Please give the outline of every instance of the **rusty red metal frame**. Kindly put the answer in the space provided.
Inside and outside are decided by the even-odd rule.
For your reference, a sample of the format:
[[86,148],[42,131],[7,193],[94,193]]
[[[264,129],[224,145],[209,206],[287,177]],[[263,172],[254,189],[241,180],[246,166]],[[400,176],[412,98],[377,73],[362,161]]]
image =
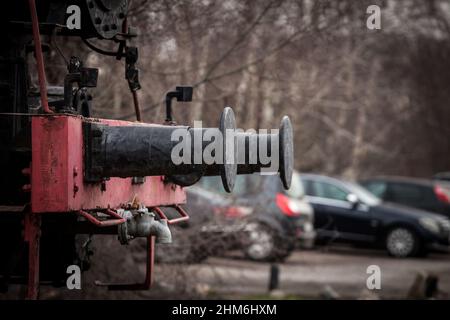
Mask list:
[[103,220],[99,220],[89,213],[83,210],[79,210],[77,213],[85,218],[96,226],[99,227],[105,227],[118,225],[126,222],[126,219],[121,216],[112,210],[108,209],[104,212],[104,213],[111,217],[112,217],[116,219]]
[[108,119],[84,119],[78,116],[56,115],[32,117],[32,154],[31,177],[31,212],[36,213],[42,213],[63,214],[80,210],[91,212],[100,208],[110,208],[114,210],[136,197],[143,206],[150,208],[157,206],[167,206],[175,204],[182,204],[186,202],[186,195],[184,189],[162,181],[160,176],[147,176],[144,182],[136,185],[131,178],[113,178],[97,183],[86,183],[83,176],[84,160],[83,151],[84,147],[83,124],[92,121],[110,126],[125,126],[136,125],[148,127],[154,124],[138,123]]
[[[24,235],[25,240],[28,244],[29,249],[28,258],[28,284],[27,299],[37,299],[39,292],[39,272],[41,225],[41,213],[32,211],[25,214],[24,223],[25,230]],[[42,108],[45,113],[53,113],[48,104],[46,77],[40,34],[38,17],[37,13],[35,0],[28,0],[31,17],[33,36],[39,83]],[[147,239],[147,258],[146,275],[144,283],[136,284],[108,284],[96,283],[100,285],[106,285],[111,290],[145,290],[151,287],[153,280],[155,241],[155,236],[149,236]],[[114,219],[102,220],[96,218],[87,212],[79,209],[78,213],[96,226],[100,227],[113,226],[125,223],[125,219],[112,210],[108,209],[103,212]],[[188,220],[190,216],[180,207],[177,205],[173,206],[182,217],[169,220],[159,207],[152,207],[162,219],[166,219],[169,224],[173,224]],[[35,154],[38,143],[42,142],[41,137],[38,141],[33,141],[33,164],[36,166],[35,162],[39,153]],[[133,95],[138,121],[140,120],[140,114],[139,103],[137,95],[133,93]],[[175,193],[175,199],[179,201],[184,201],[185,197],[182,191]],[[78,185],[74,182],[74,191],[77,186],[77,191],[74,195],[81,192]],[[163,203],[169,200],[161,196],[157,199]],[[73,169],[70,167],[73,177],[73,181],[77,177],[73,173]],[[42,181],[36,177],[32,177],[32,181]],[[44,192],[38,195],[45,195],[49,192]],[[161,194],[166,194],[161,189]],[[73,210],[62,210],[67,212]],[[32,190],[37,188],[37,184]],[[41,164],[38,168],[42,168]]]
[[160,216],[161,219],[166,219],[169,225],[177,224],[177,223],[189,220],[189,216],[187,212],[180,206],[178,205],[173,205],[175,206],[171,206],[181,215],[181,217],[173,219],[168,219],[167,217],[162,210],[158,207],[151,208]]
[[52,113],[52,110],[50,110],[48,103],[46,82],[46,78],[43,58],[40,34],[38,17],[36,7],[35,0],[29,0],[29,6],[31,15],[33,36],[35,47],[35,53],[37,65],[41,101],[42,107],[45,113]]

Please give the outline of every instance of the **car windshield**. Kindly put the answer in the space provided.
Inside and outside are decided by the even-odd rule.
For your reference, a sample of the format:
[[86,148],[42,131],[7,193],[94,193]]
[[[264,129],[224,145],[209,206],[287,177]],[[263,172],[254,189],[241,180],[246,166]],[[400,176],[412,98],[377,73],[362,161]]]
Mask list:
[[360,185],[356,183],[346,181],[346,185],[350,192],[354,194],[358,197],[360,201],[366,204],[371,206],[378,205],[381,201],[380,199],[371,193],[366,189]]

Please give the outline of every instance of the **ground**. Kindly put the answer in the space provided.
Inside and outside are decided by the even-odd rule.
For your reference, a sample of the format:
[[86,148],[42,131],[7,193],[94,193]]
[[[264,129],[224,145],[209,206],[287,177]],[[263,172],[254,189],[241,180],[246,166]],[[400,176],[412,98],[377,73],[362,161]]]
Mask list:
[[[398,259],[390,257],[383,251],[370,250],[341,246],[329,246],[307,251],[297,250],[283,263],[278,264],[280,269],[278,297],[320,298],[331,289],[344,298],[359,298],[375,294],[381,298],[405,298],[413,283],[419,273],[431,273],[439,276],[439,287],[443,292],[450,293],[450,254],[432,254],[425,258]],[[232,298],[266,298],[271,264],[252,262],[244,259],[240,253],[232,253],[225,257],[212,257],[201,264],[189,265],[157,265],[155,273],[155,286],[153,292],[110,292],[92,285],[93,281],[99,279],[112,281],[143,280],[145,257],[139,245],[130,246],[129,251],[117,244],[115,238],[100,241],[107,241],[101,247],[97,242],[97,262],[84,279],[85,289],[81,294],[81,298],[101,298],[204,298],[219,297]],[[378,265],[381,270],[381,289],[368,293],[366,287],[368,265]],[[105,247],[113,251],[102,251]]]
[[[95,280],[119,282],[138,282],[144,279],[145,263],[145,255],[143,251],[143,243],[135,243],[126,248],[117,243],[116,237],[100,237],[96,242],[96,256],[92,269],[83,276],[82,290],[55,289],[43,286],[41,299],[175,299],[234,298],[238,299],[279,298],[311,299],[323,298],[338,294],[340,298],[365,298],[400,299],[405,298],[419,273],[430,273],[439,276],[439,286],[444,298],[449,298],[450,288],[450,254],[431,254],[426,258],[397,259],[388,256],[385,252],[340,246],[331,246],[305,251],[296,251],[283,263],[279,263],[279,288],[268,295],[268,286],[271,264],[252,262],[244,259],[240,252],[233,252],[224,257],[213,257],[200,264],[186,265],[164,265],[160,264],[156,266],[154,287],[149,291],[138,291],[132,292],[116,291],[110,292],[93,284]],[[378,265],[381,270],[381,290],[368,291],[366,287],[368,265]],[[13,298],[21,293],[20,288],[14,288],[6,298]]]
[[[307,298],[320,298],[328,291],[330,287],[343,298],[358,298],[371,296],[366,287],[368,265],[378,265],[381,270],[381,290],[371,291],[381,298],[388,298],[401,299],[406,297],[418,274],[422,272],[436,274],[439,278],[439,287],[443,292],[450,293],[450,255],[433,254],[425,259],[397,259],[387,256],[384,252],[335,246],[337,247],[327,247],[326,251],[321,250],[305,251],[297,251],[284,263],[280,264],[280,290],[286,297],[295,296]],[[201,268],[197,271],[202,274],[204,278],[214,291],[230,297],[257,296],[267,292],[270,265],[250,262],[236,258],[232,259],[212,258],[204,265],[191,268]]]

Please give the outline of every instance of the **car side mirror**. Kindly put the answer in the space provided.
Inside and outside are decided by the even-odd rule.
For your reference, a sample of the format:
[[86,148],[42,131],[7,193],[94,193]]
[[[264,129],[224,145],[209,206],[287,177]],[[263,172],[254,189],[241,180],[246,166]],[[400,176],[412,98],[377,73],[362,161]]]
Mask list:
[[358,199],[357,195],[351,193],[349,194],[348,194],[346,198],[349,203],[351,204],[353,209],[355,209],[359,203],[359,197]]

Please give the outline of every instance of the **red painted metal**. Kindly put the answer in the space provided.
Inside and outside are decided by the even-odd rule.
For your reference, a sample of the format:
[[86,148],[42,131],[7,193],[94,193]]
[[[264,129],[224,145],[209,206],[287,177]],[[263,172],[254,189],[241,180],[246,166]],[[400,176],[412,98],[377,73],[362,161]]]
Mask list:
[[29,0],[29,6],[31,15],[32,25],[33,38],[35,47],[35,53],[37,65],[38,77],[39,84],[40,90],[40,94],[42,107],[45,113],[52,113],[52,109],[51,111],[48,104],[47,91],[46,78],[42,50],[37,12],[36,7],[35,0]]
[[143,283],[123,284],[119,284],[105,283],[98,281],[94,283],[99,286],[104,286],[108,287],[108,290],[116,291],[119,290],[147,290],[151,288],[153,281],[154,265],[155,243],[155,236],[147,236],[147,253],[146,274],[145,279]]
[[162,219],[167,220],[167,223],[170,225],[177,224],[177,223],[189,220],[189,216],[187,212],[181,207],[178,205],[173,205],[175,206],[171,206],[179,213],[180,213],[181,217],[173,219],[168,219],[167,217],[161,209],[157,207],[152,208],[161,218]]
[[118,208],[130,202],[135,198],[145,207],[168,206],[185,203],[186,197],[183,188],[169,183],[163,183],[161,177],[146,177],[145,182],[141,184],[133,184],[131,178],[112,178],[104,182],[104,189],[101,183],[84,183],[83,178],[83,144],[82,121],[94,121],[113,126],[127,126],[132,125],[153,126],[157,125],[116,120],[94,119],[87,120],[77,116],[57,115],[47,116],[32,117],[32,157],[31,180],[31,209],[33,213],[54,212],[64,213],[73,211]]
[[[162,177],[147,177],[143,184],[133,184],[131,179],[112,178],[102,183],[84,183],[83,178],[83,146],[82,121],[96,121],[113,126],[125,126],[138,124],[124,121],[98,119],[94,120],[85,120],[81,117],[63,115],[32,117],[32,162],[31,169],[24,169],[23,173],[31,176],[31,185],[24,185],[24,191],[31,191],[31,212],[25,213],[24,224],[24,239],[28,246],[28,284],[27,299],[37,299],[39,292],[39,271],[41,224],[41,213],[58,213],[77,212],[98,227],[112,226],[124,223],[126,220],[108,208],[117,208],[137,199],[141,205],[154,208],[162,218],[168,219],[158,206],[174,206],[182,217],[167,221],[171,225],[189,219],[188,215],[178,204],[185,203],[186,197],[183,188],[172,184],[164,183]],[[47,87],[37,11],[35,0],[29,0],[29,6],[31,17],[41,101],[42,108],[45,113],[53,113],[48,104]],[[155,241],[155,236],[148,236],[147,241],[147,264],[145,281],[141,284],[111,284],[107,286],[111,290],[145,290],[150,288],[153,280]],[[115,219],[101,221],[84,210],[103,210],[107,214]],[[137,119],[141,120],[139,104],[137,93],[133,91],[133,96]],[[128,26],[124,20],[124,29]]]
[[38,298],[39,290],[39,274],[40,248],[41,226],[41,216],[38,214],[34,214],[27,212],[24,218],[24,239],[28,246],[28,284],[26,298],[34,300]]
[[109,209],[107,209],[104,213],[116,219],[102,220],[100,220],[94,217],[94,216],[87,212],[79,209],[78,214],[79,214],[95,225],[99,227],[105,227],[118,225],[126,222],[126,219],[120,216],[120,215],[113,211]]

